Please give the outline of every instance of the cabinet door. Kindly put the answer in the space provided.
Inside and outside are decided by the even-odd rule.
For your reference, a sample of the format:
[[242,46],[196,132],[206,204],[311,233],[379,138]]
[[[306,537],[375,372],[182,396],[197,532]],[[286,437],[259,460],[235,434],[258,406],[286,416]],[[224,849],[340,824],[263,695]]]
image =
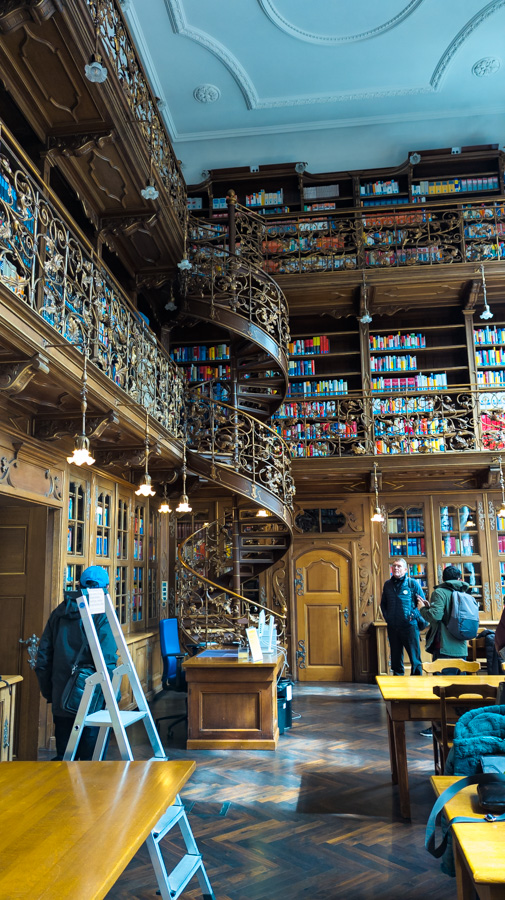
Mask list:
[[297,618],[298,674],[300,681],[352,681],[351,637],[349,575],[349,560],[337,551],[325,548],[308,552],[299,557],[296,564],[297,580]]

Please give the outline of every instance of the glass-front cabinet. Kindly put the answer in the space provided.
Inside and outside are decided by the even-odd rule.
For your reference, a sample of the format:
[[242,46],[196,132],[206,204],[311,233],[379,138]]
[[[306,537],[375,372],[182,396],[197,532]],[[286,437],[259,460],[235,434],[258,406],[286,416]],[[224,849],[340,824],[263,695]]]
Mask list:
[[85,566],[85,556],[87,548],[88,527],[89,523],[88,513],[89,507],[89,485],[82,479],[73,478],[69,479],[68,494],[67,531],[66,558],[64,576],[64,590],[76,590],[79,585],[80,576]]
[[492,617],[491,595],[488,575],[483,570],[483,550],[485,546],[485,519],[483,501],[479,498],[464,501],[440,502],[438,506],[438,519],[436,523],[439,537],[438,556],[438,579],[441,583],[444,568],[449,565],[454,565],[461,570],[464,580],[471,588],[471,593],[477,598],[483,619]]
[[396,557],[403,557],[407,563],[409,576],[417,580],[421,586],[426,597],[428,590],[428,573],[424,507],[402,505],[389,510],[387,516],[387,529],[388,551],[390,574]]

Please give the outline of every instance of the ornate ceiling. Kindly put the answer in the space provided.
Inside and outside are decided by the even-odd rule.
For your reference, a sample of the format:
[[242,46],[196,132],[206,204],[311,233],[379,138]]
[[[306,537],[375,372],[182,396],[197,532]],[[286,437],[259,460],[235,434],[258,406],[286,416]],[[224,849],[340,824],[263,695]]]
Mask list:
[[303,160],[311,173],[400,164],[412,150],[502,142],[505,107],[505,0],[359,0],[318,0],[317,4],[299,0],[122,0],[123,10],[156,95],[188,184],[201,181],[203,169]]

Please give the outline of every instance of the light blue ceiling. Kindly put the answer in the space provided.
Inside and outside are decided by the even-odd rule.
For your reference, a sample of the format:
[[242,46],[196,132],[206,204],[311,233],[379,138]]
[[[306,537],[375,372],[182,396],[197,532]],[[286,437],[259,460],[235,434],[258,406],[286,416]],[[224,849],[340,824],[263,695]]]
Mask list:
[[122,0],[123,11],[151,82],[188,184],[201,181],[203,170],[222,167],[304,161],[312,172],[401,164],[409,151],[505,141],[505,0],[316,0],[309,4],[306,0]]

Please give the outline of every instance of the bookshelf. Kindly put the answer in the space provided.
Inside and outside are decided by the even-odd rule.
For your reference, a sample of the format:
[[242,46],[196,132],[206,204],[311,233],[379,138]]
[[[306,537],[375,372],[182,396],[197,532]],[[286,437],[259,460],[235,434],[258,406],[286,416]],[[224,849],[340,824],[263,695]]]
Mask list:
[[505,517],[496,515],[496,532],[497,540],[498,560],[500,576],[500,584],[502,601],[505,603]]
[[388,556],[390,569],[395,557],[403,557],[407,563],[409,576],[417,580],[427,596],[428,588],[428,570],[425,533],[424,511],[423,507],[405,506],[398,506],[387,513]]
[[208,345],[204,343],[196,345],[183,344],[172,347],[170,351],[170,356],[182,370],[187,381],[193,383],[209,381],[227,382],[231,379],[230,350],[229,345],[223,342]]
[[475,360],[476,383],[479,389],[480,421],[483,445],[486,450],[505,450],[505,324],[484,324],[473,327],[473,337]]
[[[305,323],[310,328],[311,320],[296,320],[297,331],[292,335],[290,347],[290,382],[286,399],[274,416],[273,423],[276,430],[289,444],[293,458],[342,455],[349,453],[363,431],[362,417],[352,414],[351,406],[358,401],[352,399],[352,392],[361,391],[360,335],[358,327],[337,332],[332,330],[319,335],[301,329]],[[321,317],[323,324],[334,325],[328,317]]]
[[410,158],[419,156],[419,161],[412,166],[411,185],[412,202],[419,203],[435,200],[459,199],[485,193],[497,195],[503,194],[503,170],[498,145],[481,145],[456,148],[459,152],[453,153],[452,149],[421,151],[417,154],[409,154]]
[[483,609],[483,598],[480,547],[480,538],[477,523],[477,512],[475,507],[464,503],[460,505],[446,505],[441,503],[439,511],[442,567],[453,564],[457,566],[463,573],[463,580],[471,586],[474,595]]

